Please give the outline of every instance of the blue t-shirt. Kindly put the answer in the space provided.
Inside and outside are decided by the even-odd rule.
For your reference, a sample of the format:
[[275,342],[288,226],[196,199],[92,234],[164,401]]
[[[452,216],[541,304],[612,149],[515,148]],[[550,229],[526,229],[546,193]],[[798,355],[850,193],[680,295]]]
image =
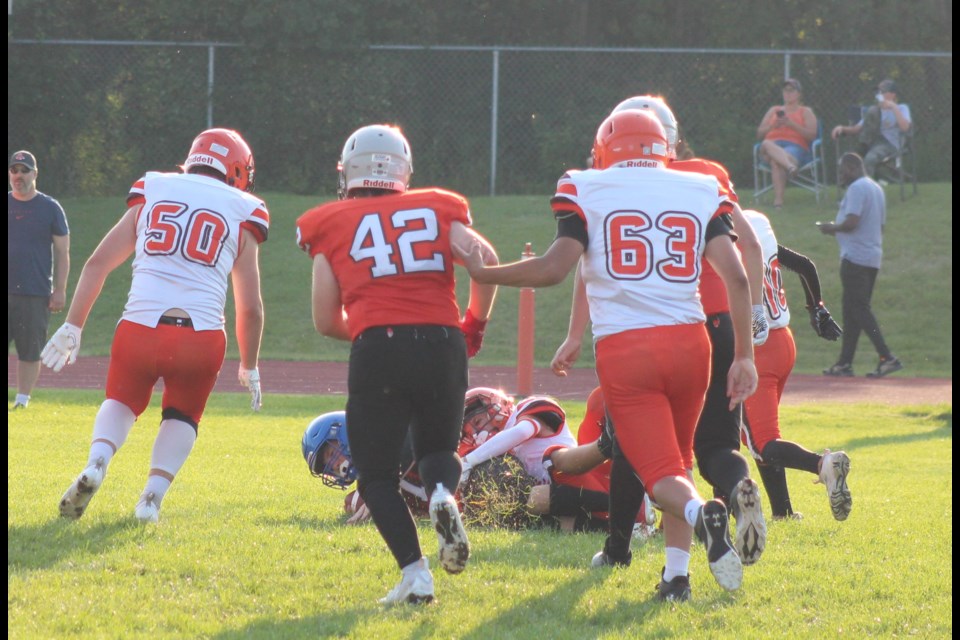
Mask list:
[[836,232],[836,238],[840,248],[840,257],[858,265],[880,269],[882,254],[882,231],[886,215],[885,196],[882,187],[869,177],[864,176],[853,182],[848,188],[840,205],[836,223],[841,224],[848,215],[855,215],[860,217],[858,225],[852,232]]
[[56,200],[40,192],[29,201],[20,201],[13,197],[12,192],[8,192],[8,294],[49,297],[52,289],[53,237],[69,235],[69,231],[64,210]]

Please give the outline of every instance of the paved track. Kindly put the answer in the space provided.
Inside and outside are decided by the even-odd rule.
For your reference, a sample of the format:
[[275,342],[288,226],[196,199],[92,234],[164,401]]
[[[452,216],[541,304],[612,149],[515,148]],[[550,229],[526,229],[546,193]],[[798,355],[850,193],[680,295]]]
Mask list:
[[[795,374],[789,378],[782,404],[798,404],[818,401],[829,402],[872,402],[888,404],[925,404],[952,403],[952,379],[910,378],[894,374],[886,378],[874,380],[863,377],[839,378]],[[260,368],[265,393],[346,394],[347,363],[262,361]],[[76,388],[103,389],[108,361],[106,357],[84,357],[80,359],[59,373],[44,369],[38,382],[38,388]],[[575,369],[565,378],[556,377],[547,369],[535,369],[533,377],[533,393],[552,395],[560,399],[584,400],[597,383],[594,369]],[[470,372],[470,386],[488,386],[502,388],[510,392],[516,392],[516,369],[511,367],[473,367]],[[224,363],[216,391],[244,391],[235,378],[239,362],[229,360]],[[16,378],[16,357],[8,355],[8,384],[13,385]]]

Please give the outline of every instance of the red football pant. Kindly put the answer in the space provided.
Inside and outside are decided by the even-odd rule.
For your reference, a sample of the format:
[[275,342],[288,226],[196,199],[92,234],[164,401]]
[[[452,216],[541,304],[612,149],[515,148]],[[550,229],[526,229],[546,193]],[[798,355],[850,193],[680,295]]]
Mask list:
[[795,343],[789,327],[771,330],[767,341],[754,349],[755,364],[758,375],[758,384],[756,392],[744,402],[749,424],[746,431],[741,431],[741,439],[757,459],[767,443],[781,438],[779,426],[779,404],[788,378],[794,366],[796,355]]
[[162,409],[172,408],[188,416],[196,423],[200,422],[208,398],[214,387],[225,355],[226,339],[224,330],[195,331],[191,328],[160,324],[154,328],[122,320],[115,331],[106,385],[106,397],[126,404],[138,418],[148,406],[157,379],[164,378]]
[[607,409],[612,419],[620,447],[649,492],[663,477],[674,476],[687,477],[687,470],[693,468],[693,435],[703,405],[710,374],[711,347],[705,327],[700,323],[631,330],[602,338],[596,344],[596,367]]

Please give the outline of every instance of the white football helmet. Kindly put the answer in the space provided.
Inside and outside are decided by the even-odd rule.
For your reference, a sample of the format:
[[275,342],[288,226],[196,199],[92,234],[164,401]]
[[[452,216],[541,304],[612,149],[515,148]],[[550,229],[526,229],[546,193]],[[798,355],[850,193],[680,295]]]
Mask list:
[[621,102],[612,110],[611,114],[630,109],[649,109],[653,111],[663,126],[666,133],[667,147],[667,158],[676,159],[676,149],[678,141],[678,125],[675,116],[663,98],[659,96],[644,95],[629,98]]
[[384,189],[403,192],[407,190],[413,170],[410,146],[406,138],[398,127],[390,125],[369,125],[361,128],[351,134],[344,146],[338,166],[339,175],[338,188],[338,198],[345,199],[351,190],[361,188]]

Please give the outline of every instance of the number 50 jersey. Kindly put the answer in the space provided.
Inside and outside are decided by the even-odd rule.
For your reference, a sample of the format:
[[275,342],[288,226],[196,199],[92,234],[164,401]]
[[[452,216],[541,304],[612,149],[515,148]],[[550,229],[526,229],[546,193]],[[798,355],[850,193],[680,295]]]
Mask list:
[[136,226],[137,233],[132,284],[122,318],[146,326],[155,327],[164,311],[179,307],[188,312],[197,331],[223,329],[227,281],[239,251],[241,229],[249,229],[259,244],[267,239],[269,225],[269,214],[262,200],[214,178],[200,175],[149,172],[132,186],[127,198],[128,206],[143,205],[138,215]]
[[575,214],[585,222],[589,242],[583,258],[582,273],[586,287],[594,336],[598,338],[634,329],[703,322],[705,318],[697,290],[702,258],[707,242],[716,235],[733,233],[720,216],[730,211],[731,206],[714,177],[665,169],[657,162],[642,166],[622,167],[568,173],[560,179],[551,204],[557,218]]
[[324,255],[339,283],[342,303],[346,310],[348,328],[353,339],[366,328],[383,325],[429,324],[459,327],[460,313],[456,298],[453,258],[450,246],[450,228],[455,221],[470,227],[471,221],[467,200],[459,194],[434,188],[413,190],[397,194],[349,199],[327,203],[307,211],[297,220],[297,243],[312,258],[319,254]]

